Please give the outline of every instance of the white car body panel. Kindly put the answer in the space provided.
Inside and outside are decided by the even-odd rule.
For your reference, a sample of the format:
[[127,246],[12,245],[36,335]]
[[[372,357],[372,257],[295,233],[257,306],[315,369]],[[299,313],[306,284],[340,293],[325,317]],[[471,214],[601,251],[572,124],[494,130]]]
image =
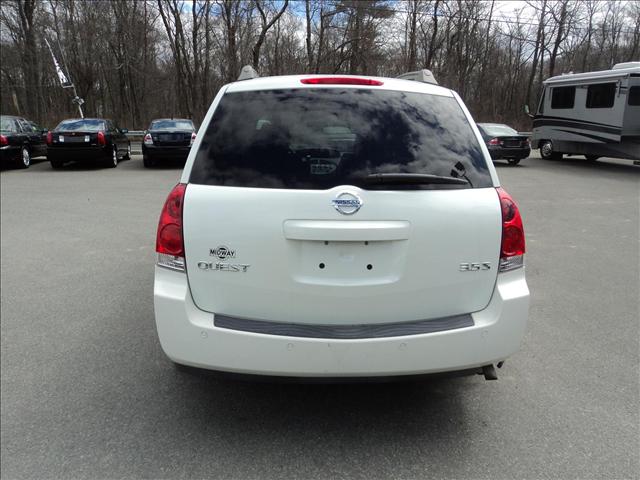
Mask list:
[[[352,186],[338,187],[328,190],[293,190],[229,187],[189,184],[185,196],[183,219],[187,271],[194,303],[205,311],[260,320],[317,324],[346,324],[398,322],[437,318],[481,310],[489,303],[496,279],[501,233],[501,213],[496,190],[492,188],[412,191],[366,191]],[[210,249],[225,245],[237,253],[232,263],[250,265],[246,273],[198,269],[198,262],[220,261],[210,256]],[[343,191],[357,192],[364,204],[356,215],[348,217],[337,212],[330,201]],[[489,262],[490,270],[468,272],[460,271],[460,264],[467,262]],[[290,230],[291,221],[298,224],[295,236]],[[344,225],[338,237],[335,226],[340,223]],[[368,222],[363,226],[353,227],[360,222]]]
[[490,303],[487,308],[473,314],[474,326],[429,334],[382,338],[343,340],[291,337],[242,332],[214,327],[214,314],[199,309],[193,304],[185,274],[156,266],[155,274],[154,299],[156,322],[161,345],[167,356],[176,363],[228,372],[280,376],[315,377],[346,377],[412,375],[464,370],[499,362],[517,351],[525,331],[529,301],[529,293],[524,275],[524,268],[500,274]]

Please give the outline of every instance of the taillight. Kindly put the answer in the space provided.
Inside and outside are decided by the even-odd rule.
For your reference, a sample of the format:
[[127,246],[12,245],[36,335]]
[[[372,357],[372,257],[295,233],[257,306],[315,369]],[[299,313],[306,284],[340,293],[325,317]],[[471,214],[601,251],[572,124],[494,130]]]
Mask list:
[[493,138],[489,141],[489,145],[498,145],[500,144],[500,140],[497,138]]
[[0,135],[0,146],[4,146],[8,145],[8,138],[6,136],[2,135]]
[[196,138],[196,133],[194,132],[192,132],[191,137],[190,145],[194,145],[193,144]]
[[99,145],[106,145],[106,140],[104,132],[100,131],[97,134],[97,141]]
[[185,271],[185,258],[182,225],[182,218],[183,204],[186,188],[186,184],[179,183],[175,186],[168,196],[161,213],[158,226],[156,242],[156,251],[158,255],[157,265],[180,271]]
[[522,220],[518,207],[510,195],[502,188],[498,186],[497,191],[500,201],[502,216],[502,235],[500,256],[499,271],[502,272],[516,269],[522,267],[524,258],[525,248],[525,238]]
[[144,138],[144,144],[151,145],[153,144],[153,140],[151,134],[149,133],[147,133]]
[[354,77],[317,77],[315,78],[309,78],[301,79],[301,83],[305,84],[318,85],[338,84],[343,85],[357,85],[380,86],[384,83],[381,81],[371,79]]
[[47,134],[46,141],[47,145],[51,145],[53,142],[53,134],[50,130]]

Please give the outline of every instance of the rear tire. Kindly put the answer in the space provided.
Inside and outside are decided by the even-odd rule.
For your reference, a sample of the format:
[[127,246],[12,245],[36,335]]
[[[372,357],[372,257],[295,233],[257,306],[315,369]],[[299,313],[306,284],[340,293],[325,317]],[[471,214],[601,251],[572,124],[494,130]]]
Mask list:
[[29,149],[25,146],[24,145],[21,151],[21,155],[18,162],[18,167],[24,169],[29,168],[31,160],[31,155]]
[[55,158],[51,158],[53,157],[49,156],[49,160],[52,168],[55,169],[62,169],[64,165],[64,163],[61,159]]
[[521,160],[522,159],[513,159],[509,158],[511,159],[507,159],[509,165],[514,166],[518,165]]
[[114,144],[112,147],[111,155],[108,158],[105,165],[108,168],[113,168],[117,167],[118,163],[117,148]]
[[156,166],[156,161],[146,155],[144,155],[143,158],[143,164],[145,168],[152,168]]
[[552,141],[548,140],[544,140],[539,146],[541,157],[546,160],[561,160],[563,155],[561,153],[553,151],[553,145]]

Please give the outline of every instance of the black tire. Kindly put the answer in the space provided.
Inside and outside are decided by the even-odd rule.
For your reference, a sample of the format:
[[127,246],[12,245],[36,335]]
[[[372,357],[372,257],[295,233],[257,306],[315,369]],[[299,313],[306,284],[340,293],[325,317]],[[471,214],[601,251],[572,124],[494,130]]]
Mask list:
[[511,159],[507,159],[509,165],[514,166],[518,165],[520,163],[521,159],[515,158],[509,158]]
[[601,158],[597,155],[585,155],[586,160],[592,162],[596,161],[599,158]]
[[30,152],[28,147],[26,145],[22,147],[20,155],[17,161],[17,167],[23,169],[29,168],[31,160],[31,152]]
[[127,153],[121,158],[124,160],[130,160],[131,158],[131,145],[129,141],[127,149]]
[[117,148],[114,144],[112,147],[111,153],[107,158],[105,162],[105,166],[108,168],[113,168],[117,167],[118,163]]
[[62,169],[64,165],[64,163],[61,159],[52,157],[53,156],[49,155],[49,161],[53,169]]
[[560,160],[563,158],[563,154],[559,152],[555,152],[553,149],[553,145],[552,141],[548,140],[544,140],[539,144],[540,154],[543,159],[548,160]]
[[143,164],[145,168],[152,168],[156,166],[157,162],[153,159],[151,158],[147,155],[143,155]]
[[539,149],[541,158],[546,160],[550,160],[551,159],[552,149],[552,142],[548,141],[542,141],[539,145]]

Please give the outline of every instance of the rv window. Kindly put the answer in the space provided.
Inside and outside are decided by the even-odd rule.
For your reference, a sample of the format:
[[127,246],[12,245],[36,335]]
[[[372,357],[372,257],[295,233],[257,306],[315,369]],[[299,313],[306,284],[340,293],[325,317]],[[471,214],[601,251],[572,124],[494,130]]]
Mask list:
[[628,105],[633,106],[640,106],[640,86],[633,86],[629,88],[628,99]]
[[541,98],[540,99],[538,107],[538,114],[543,114],[544,112],[544,105],[546,89],[543,89]]
[[611,82],[609,83],[588,85],[586,105],[587,108],[613,108],[616,89],[616,82]]
[[570,109],[574,107],[575,90],[575,86],[568,87],[556,87],[552,89],[552,94],[551,109]]

